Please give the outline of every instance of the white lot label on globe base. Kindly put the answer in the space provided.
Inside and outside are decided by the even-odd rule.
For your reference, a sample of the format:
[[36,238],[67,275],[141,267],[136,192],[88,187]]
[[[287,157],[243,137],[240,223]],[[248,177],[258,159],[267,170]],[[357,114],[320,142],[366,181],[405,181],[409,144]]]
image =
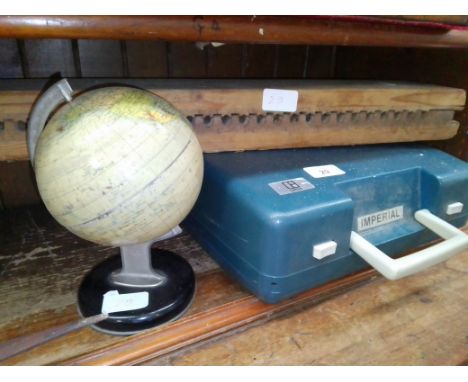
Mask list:
[[289,179],[276,182],[269,183],[269,185],[274,191],[280,195],[284,195],[294,193],[300,192],[315,188],[312,184],[303,178],[296,178],[294,179]]
[[294,90],[267,89],[266,89],[264,89],[263,94],[262,109],[265,111],[290,112],[294,112],[297,110],[298,96],[298,91]]
[[386,224],[399,220],[403,218],[403,206],[398,206],[396,207],[380,211],[370,214],[362,216],[357,218],[357,230],[360,231],[366,230],[372,228]]
[[305,171],[310,175],[315,178],[320,178],[332,176],[343,175],[346,173],[342,170],[336,166],[332,164],[328,164],[330,165],[314,166],[303,168],[304,172]]
[[102,312],[108,314],[116,312],[127,311],[132,310],[141,309],[149,305],[149,296],[148,292],[140,292],[124,294],[119,294],[117,290],[106,292],[103,297]]

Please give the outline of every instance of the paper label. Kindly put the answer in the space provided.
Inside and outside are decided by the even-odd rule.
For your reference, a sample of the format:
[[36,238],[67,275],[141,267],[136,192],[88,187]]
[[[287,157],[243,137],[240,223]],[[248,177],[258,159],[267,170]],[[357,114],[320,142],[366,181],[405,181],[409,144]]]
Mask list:
[[310,175],[315,178],[320,178],[333,176],[344,175],[345,171],[342,170],[336,166],[332,164],[328,164],[330,165],[315,166],[303,168],[303,170],[307,172]]
[[357,230],[361,231],[365,230],[379,226],[403,219],[403,206],[398,206],[396,207],[380,211],[370,214],[362,216],[357,218]]
[[102,309],[102,313],[110,314],[111,313],[125,311],[141,309],[149,305],[149,296],[148,292],[140,292],[124,294],[119,294],[117,290],[106,292],[103,297]]
[[264,89],[263,94],[262,109],[265,111],[290,112],[294,112],[297,110],[298,96],[298,91],[294,90],[267,89],[266,89]]
[[269,185],[274,191],[280,195],[284,195],[294,193],[300,192],[315,188],[312,184],[303,178],[296,178],[294,179],[289,179],[276,182],[269,183]]

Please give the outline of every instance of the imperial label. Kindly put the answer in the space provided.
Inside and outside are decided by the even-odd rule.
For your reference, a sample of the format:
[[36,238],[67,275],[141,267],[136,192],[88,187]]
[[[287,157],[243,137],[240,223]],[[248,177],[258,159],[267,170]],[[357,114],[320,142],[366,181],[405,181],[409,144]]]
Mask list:
[[362,216],[357,218],[357,230],[360,231],[366,230],[372,228],[386,224],[399,220],[403,218],[403,206],[398,206],[396,207],[380,211],[370,214]]

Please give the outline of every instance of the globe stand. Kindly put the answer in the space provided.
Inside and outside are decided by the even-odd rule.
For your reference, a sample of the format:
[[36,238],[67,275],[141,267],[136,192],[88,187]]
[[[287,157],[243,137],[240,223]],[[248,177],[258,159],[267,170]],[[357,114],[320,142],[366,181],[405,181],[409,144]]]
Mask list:
[[[81,315],[85,317],[101,314],[104,294],[110,291],[116,291],[120,294],[124,294],[140,292],[148,292],[149,298],[147,306],[140,309],[111,313],[107,319],[92,326],[97,330],[110,334],[123,335],[129,335],[177,319],[189,308],[193,299],[195,290],[195,277],[191,266],[185,259],[171,252],[151,248],[152,241],[146,243],[122,246],[120,256],[114,256],[99,264],[86,275],[79,289],[78,298],[78,304]],[[169,233],[158,239],[157,241],[173,236],[181,231],[178,226]]]

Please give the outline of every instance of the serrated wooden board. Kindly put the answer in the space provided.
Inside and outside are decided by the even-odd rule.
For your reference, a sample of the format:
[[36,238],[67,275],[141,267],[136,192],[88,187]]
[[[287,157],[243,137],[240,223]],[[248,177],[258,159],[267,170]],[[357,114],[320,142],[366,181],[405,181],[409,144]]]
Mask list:
[[[207,80],[89,80],[69,80],[76,91],[106,84],[125,84],[147,88],[171,102],[191,120],[196,133],[205,152],[235,151],[265,149],[385,143],[448,139],[456,135],[459,124],[453,120],[454,111],[463,109],[465,102],[465,90],[439,86],[402,83],[343,81],[271,81],[247,80],[229,81]],[[0,132],[0,160],[28,160],[24,131],[14,128],[18,121],[27,121],[31,108],[44,86],[44,80],[8,80],[0,82],[0,122],[3,121],[4,127]],[[297,113],[266,113],[262,109],[263,88],[298,90],[299,94]]]

